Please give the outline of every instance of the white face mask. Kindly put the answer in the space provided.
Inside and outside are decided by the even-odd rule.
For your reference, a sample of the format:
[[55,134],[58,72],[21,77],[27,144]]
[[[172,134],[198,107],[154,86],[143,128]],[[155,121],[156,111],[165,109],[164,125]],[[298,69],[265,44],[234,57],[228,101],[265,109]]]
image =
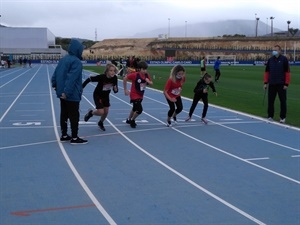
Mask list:
[[181,78],[182,80],[182,76],[178,75],[176,75],[176,79],[180,80]]
[[278,51],[274,51],[276,50],[272,51],[272,55],[274,56],[278,56]]

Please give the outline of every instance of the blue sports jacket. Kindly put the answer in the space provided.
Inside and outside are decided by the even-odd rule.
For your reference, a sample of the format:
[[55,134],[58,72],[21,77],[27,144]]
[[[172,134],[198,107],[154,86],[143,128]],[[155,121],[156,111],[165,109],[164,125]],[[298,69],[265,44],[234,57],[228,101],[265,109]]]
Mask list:
[[83,50],[83,46],[78,40],[72,39],[68,48],[68,55],[64,56],[59,62],[52,76],[52,87],[56,89],[56,93],[58,98],[60,98],[64,92],[66,96],[66,100],[71,101],[79,102],[81,99],[83,89],[82,86],[82,71],[83,65],[82,67],[81,59]]

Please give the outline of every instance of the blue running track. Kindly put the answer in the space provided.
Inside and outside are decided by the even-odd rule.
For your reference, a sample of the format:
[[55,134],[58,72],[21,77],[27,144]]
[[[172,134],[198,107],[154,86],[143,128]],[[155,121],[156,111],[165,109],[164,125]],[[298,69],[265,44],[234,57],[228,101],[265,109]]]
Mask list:
[[[85,145],[74,145],[60,142],[59,111],[59,101],[51,87],[50,80],[56,65],[33,65],[33,68],[0,69],[0,225],[100,225],[109,224],[132,225],[246,225],[250,224],[295,225],[300,224],[300,129],[275,122],[269,123],[265,119],[210,105],[208,112],[208,125],[201,123],[202,103],[199,104],[191,121],[185,122],[192,99],[183,99],[184,111],[177,116],[178,123],[169,127],[165,126],[168,107],[162,92],[147,88],[143,103],[144,111],[137,121],[137,127],[133,130],[125,121],[131,108],[129,97],[124,95],[122,82],[119,83],[119,93],[110,95],[111,103],[109,115],[104,124],[106,131],[100,130],[97,125],[99,118],[95,116],[85,123],[83,118],[88,109],[93,107],[92,93],[96,84],[91,82],[84,90],[84,94],[80,104],[81,116],[79,135],[90,142]],[[89,71],[84,71],[84,78],[90,75]]]

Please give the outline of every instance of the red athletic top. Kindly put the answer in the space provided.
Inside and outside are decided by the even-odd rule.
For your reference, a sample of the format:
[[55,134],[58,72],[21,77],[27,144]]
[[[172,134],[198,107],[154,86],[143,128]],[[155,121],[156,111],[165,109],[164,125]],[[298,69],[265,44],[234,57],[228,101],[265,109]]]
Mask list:
[[135,72],[127,75],[127,79],[132,81],[130,93],[130,99],[133,100],[139,99],[143,99],[144,92],[146,88],[147,84],[146,79],[147,78],[151,81],[149,74],[143,74],[140,72]]
[[172,98],[175,98],[181,95],[182,87],[182,86],[185,81],[185,76],[184,78],[180,80],[176,80],[174,83],[173,80],[170,78],[168,79],[166,83],[165,88],[164,90],[167,91],[168,95]]

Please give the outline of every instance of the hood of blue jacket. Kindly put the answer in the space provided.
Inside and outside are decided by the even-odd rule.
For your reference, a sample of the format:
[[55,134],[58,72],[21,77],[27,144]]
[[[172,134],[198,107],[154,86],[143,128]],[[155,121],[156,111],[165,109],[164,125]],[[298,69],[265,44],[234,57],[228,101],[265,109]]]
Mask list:
[[73,55],[79,58],[80,59],[82,58],[83,48],[83,46],[78,40],[72,39],[69,45],[68,50],[69,55]]

